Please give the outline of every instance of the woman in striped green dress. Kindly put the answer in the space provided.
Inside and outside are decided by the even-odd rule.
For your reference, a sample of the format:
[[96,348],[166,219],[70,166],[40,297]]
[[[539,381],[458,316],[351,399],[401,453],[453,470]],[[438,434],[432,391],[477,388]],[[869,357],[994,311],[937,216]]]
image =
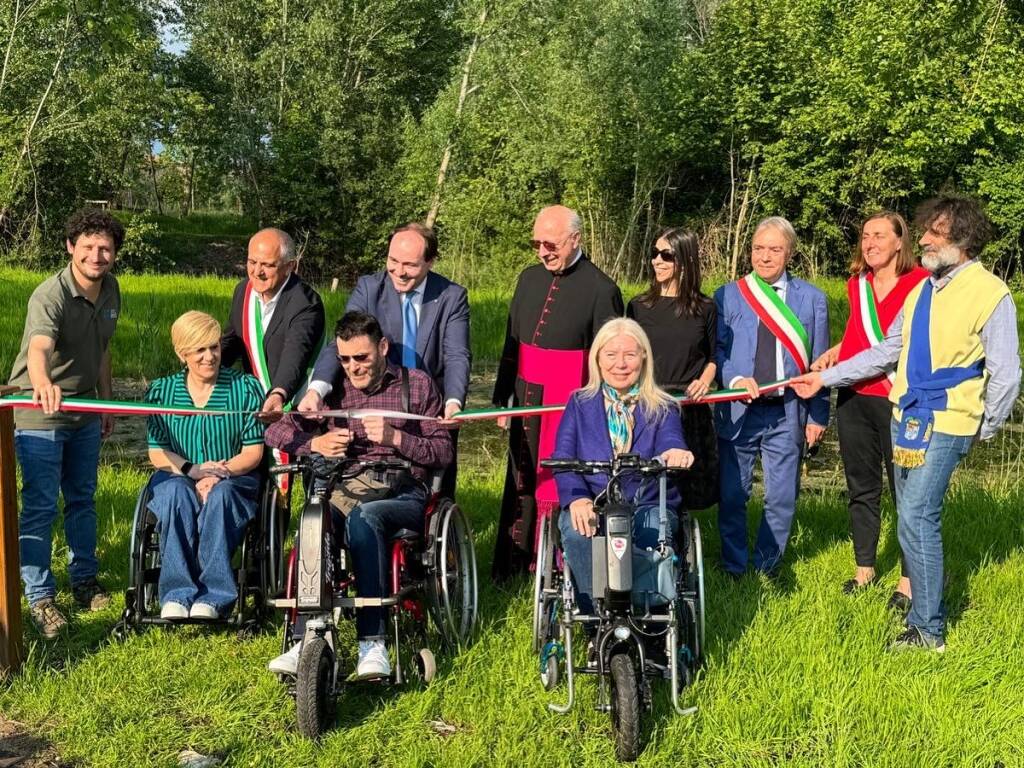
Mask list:
[[214,318],[194,310],[179,317],[171,327],[172,345],[185,367],[180,372],[152,381],[145,401],[163,405],[229,412],[217,415],[153,415],[148,422],[149,459],[157,470],[152,483],[153,494],[148,508],[157,516],[161,555],[159,589],[162,618],[174,620],[188,618],[215,619],[229,611],[238,594],[230,560],[256,510],[259,485],[258,469],[263,455],[263,426],[255,417],[265,396],[257,379],[234,369],[221,368],[220,327]]

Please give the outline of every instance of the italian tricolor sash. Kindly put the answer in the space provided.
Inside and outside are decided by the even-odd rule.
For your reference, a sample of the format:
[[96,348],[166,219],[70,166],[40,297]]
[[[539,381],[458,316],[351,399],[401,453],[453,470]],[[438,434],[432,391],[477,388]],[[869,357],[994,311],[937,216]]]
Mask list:
[[[262,319],[261,301],[249,282],[246,287],[243,303],[243,322],[242,335],[254,376],[259,380],[266,395],[272,387],[270,374],[264,346],[264,333]],[[276,464],[289,463],[289,458],[287,454],[277,449],[271,449],[272,462]],[[288,491],[289,482],[287,474],[276,475],[279,488],[284,492]],[[289,410],[290,404],[285,403],[285,410]]]
[[780,342],[794,360],[801,374],[809,370],[811,359],[811,344],[806,331],[794,313],[768,284],[754,272],[737,281],[739,292],[761,321]]
[[[883,341],[885,335],[881,326],[878,314],[877,304],[871,283],[867,278],[867,272],[862,272],[858,278],[858,290],[857,294],[859,307],[857,313],[852,313],[857,319],[871,347],[875,346]],[[891,371],[886,374],[890,387],[895,378],[895,373]]]

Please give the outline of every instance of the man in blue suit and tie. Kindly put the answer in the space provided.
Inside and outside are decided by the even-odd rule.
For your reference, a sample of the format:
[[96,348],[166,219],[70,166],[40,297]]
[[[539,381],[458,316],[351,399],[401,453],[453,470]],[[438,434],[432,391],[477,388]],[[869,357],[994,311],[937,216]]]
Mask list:
[[[464,408],[468,389],[471,363],[469,333],[469,307],[466,289],[431,270],[439,250],[435,230],[414,222],[396,228],[389,238],[386,269],[359,278],[347,302],[346,311],[360,311],[376,317],[389,341],[388,359],[392,364],[423,370],[430,375],[445,400],[444,415],[449,419]],[[309,389],[297,408],[301,412],[317,411],[342,372],[332,346],[327,344],[316,361]],[[444,475],[441,492],[454,497],[456,464],[454,460]],[[457,431],[452,433],[453,442],[457,437]]]
[[805,373],[811,363],[830,346],[826,297],[820,290],[788,274],[786,268],[796,247],[796,234],[790,222],[779,216],[761,220],[752,238],[752,273],[719,289],[714,296],[718,313],[717,365],[722,382],[728,387],[749,390],[749,400],[716,405],[716,421],[721,463],[721,496],[719,516],[723,568],[733,576],[743,575],[748,563],[747,510],[755,460],[760,454],[764,481],[764,512],[754,547],[753,568],[772,576],[779,570],[791,527],[799,486],[799,466],[804,445],[813,446],[819,441],[828,423],[829,405],[827,390],[808,400],[799,399],[791,389],[779,389],[760,394],[757,386]]

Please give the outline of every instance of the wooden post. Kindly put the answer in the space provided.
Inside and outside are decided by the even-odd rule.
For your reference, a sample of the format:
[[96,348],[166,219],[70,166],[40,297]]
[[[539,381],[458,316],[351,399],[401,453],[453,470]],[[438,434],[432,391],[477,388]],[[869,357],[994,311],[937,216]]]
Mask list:
[[[13,408],[0,408],[0,678],[17,673],[23,659],[23,643],[18,528],[18,503],[15,464]],[[0,397],[18,391],[18,387],[0,386]]]

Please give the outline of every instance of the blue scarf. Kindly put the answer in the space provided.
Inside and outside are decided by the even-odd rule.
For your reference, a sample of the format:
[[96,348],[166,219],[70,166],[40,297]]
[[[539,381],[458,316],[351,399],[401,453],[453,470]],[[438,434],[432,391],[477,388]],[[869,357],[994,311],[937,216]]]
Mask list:
[[614,455],[619,455],[627,452],[631,449],[634,421],[633,407],[639,392],[639,385],[634,385],[625,396],[620,396],[615,389],[603,382],[602,387],[602,393],[606,407],[606,416],[608,429]]
[[914,310],[907,359],[907,391],[899,400],[897,406],[903,413],[893,450],[893,460],[896,465],[908,468],[923,466],[934,425],[934,412],[947,409],[948,390],[966,381],[984,375],[984,358],[969,366],[932,369],[930,329],[930,319],[933,288],[931,279],[922,281],[922,290]]

